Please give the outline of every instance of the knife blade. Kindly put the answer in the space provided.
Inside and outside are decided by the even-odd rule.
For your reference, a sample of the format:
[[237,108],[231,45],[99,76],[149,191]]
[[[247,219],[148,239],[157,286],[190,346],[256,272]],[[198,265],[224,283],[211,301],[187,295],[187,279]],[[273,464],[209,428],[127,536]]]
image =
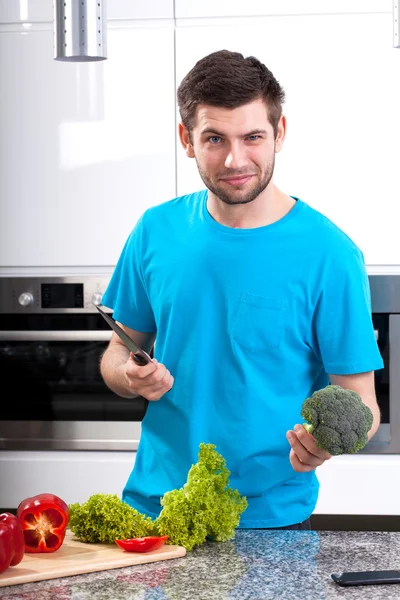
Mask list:
[[150,356],[138,346],[136,344],[128,334],[116,323],[114,319],[105,313],[99,306],[95,305],[97,309],[105,320],[114,331],[124,343],[133,355],[134,360],[138,365],[143,366],[152,361]]

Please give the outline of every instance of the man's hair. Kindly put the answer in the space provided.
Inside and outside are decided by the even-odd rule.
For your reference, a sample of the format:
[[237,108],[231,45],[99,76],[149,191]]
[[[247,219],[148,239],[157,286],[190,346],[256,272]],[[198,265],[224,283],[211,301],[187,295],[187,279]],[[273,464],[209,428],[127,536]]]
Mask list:
[[270,70],[256,58],[252,56],[245,58],[241,53],[222,50],[210,54],[198,61],[181,82],[178,88],[177,94],[178,106],[182,122],[190,133],[195,125],[197,105],[201,104],[229,108],[236,108],[260,98],[265,102],[269,119],[276,137],[278,124],[282,113],[282,105],[285,99],[285,92]]

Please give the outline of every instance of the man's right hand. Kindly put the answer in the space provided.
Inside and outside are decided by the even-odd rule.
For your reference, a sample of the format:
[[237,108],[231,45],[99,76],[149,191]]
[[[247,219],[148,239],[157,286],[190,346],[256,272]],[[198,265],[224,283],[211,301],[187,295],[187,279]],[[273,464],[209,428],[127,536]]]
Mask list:
[[163,364],[160,363],[155,359],[143,366],[139,366],[135,361],[133,357],[133,353],[131,353],[125,367],[125,378],[129,389],[133,394],[142,396],[151,401],[159,400],[164,394],[172,388],[174,381],[173,377]]

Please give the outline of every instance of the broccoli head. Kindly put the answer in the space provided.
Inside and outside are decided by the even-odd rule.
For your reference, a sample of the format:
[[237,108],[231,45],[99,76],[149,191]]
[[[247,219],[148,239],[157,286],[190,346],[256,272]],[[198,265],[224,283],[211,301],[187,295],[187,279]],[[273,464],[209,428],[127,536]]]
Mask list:
[[372,428],[373,418],[372,411],[363,402],[360,396],[355,391],[343,388],[337,385],[329,385],[324,388],[315,392],[302,403],[301,415],[308,423],[303,424],[306,430],[313,435],[319,448],[323,449],[332,455],[351,454],[355,453],[364,447],[368,441],[368,431]]

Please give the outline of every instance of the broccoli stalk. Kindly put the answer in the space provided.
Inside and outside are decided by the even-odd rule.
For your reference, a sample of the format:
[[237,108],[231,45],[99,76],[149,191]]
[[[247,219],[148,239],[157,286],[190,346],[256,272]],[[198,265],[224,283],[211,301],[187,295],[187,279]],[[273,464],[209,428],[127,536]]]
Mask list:
[[235,530],[239,523],[241,515],[247,507],[247,499],[229,486],[229,478],[230,472],[226,467],[226,461],[216,450],[216,445],[201,443],[198,458],[198,462],[191,467],[188,473],[187,481],[182,488],[165,493],[161,500],[162,511],[154,523],[161,535],[168,535],[170,543],[184,546],[189,552],[193,547],[201,545],[209,536],[215,541],[226,541],[233,538]]
[[373,423],[373,414],[369,407],[364,404],[360,396],[355,391],[343,388],[337,385],[329,385],[324,388],[313,393],[311,397],[306,399],[302,405],[301,416],[309,423],[304,423],[303,427],[315,438],[317,446],[332,455],[351,454],[356,453],[368,443],[368,433]]

